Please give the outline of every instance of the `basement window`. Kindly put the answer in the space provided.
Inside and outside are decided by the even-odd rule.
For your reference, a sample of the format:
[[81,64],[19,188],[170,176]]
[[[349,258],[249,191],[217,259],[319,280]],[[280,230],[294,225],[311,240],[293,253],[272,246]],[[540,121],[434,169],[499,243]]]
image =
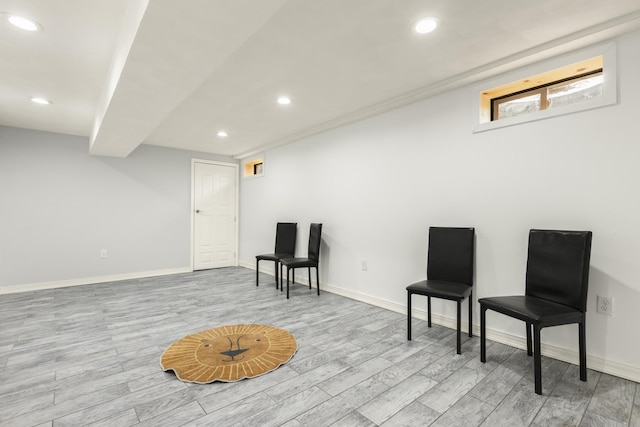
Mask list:
[[[565,78],[561,80],[547,83],[543,83],[539,86],[497,97],[491,99],[491,117],[492,121],[529,113],[534,111],[538,111],[586,101],[602,96],[603,88],[602,67],[591,72]],[[528,78],[525,82],[531,81]]]
[[[480,91],[479,98],[479,126],[473,131],[477,132],[556,116],[617,103],[616,85],[615,44],[604,49],[602,47],[589,49],[581,56],[598,52],[597,56],[590,56],[576,62],[571,62],[567,59],[564,66],[552,68],[537,74],[525,74],[527,77],[509,81]],[[558,63],[558,60],[548,61]]]
[[582,62],[534,76],[482,92],[482,103],[484,108],[490,108],[490,121],[503,119],[533,112],[587,101],[594,98],[603,96],[603,80],[602,55]]
[[243,169],[245,178],[250,177],[256,177],[264,175],[264,162],[263,157],[259,157],[251,160],[245,161]]

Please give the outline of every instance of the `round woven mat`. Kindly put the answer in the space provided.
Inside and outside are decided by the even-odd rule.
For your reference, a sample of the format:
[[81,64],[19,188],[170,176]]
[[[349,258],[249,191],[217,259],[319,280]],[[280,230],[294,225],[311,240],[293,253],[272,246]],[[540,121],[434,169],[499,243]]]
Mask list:
[[205,383],[216,381],[231,382],[246,378],[252,378],[274,370],[291,359],[297,350],[297,343],[294,337],[287,331],[273,327],[256,324],[241,324],[210,329],[186,336],[169,346],[161,356],[160,363],[164,371],[173,370],[179,379],[186,382]]

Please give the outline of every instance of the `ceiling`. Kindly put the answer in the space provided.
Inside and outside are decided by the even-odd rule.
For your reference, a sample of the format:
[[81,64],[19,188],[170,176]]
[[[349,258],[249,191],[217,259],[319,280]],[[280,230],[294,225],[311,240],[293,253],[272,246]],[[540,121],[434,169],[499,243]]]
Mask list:
[[[452,89],[540,59],[594,43],[640,28],[640,3],[636,0],[574,0],[570,2],[495,0],[125,0],[0,0],[0,93],[0,124],[88,137],[91,154],[126,157],[141,144],[145,144],[221,154],[240,158]],[[38,22],[42,31],[26,32],[9,25],[6,14],[20,14]],[[437,16],[440,26],[430,34],[416,34],[411,25],[424,16]],[[35,95],[54,101],[49,105],[36,105],[29,100]],[[292,99],[290,105],[279,105],[275,100],[284,94]],[[225,137],[216,136],[221,129],[229,134]]]

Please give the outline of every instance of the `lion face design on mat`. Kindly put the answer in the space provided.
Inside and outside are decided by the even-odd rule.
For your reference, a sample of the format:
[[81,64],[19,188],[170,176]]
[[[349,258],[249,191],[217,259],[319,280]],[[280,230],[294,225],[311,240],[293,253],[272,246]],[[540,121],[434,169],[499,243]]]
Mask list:
[[296,339],[287,331],[273,327],[256,324],[240,324],[242,325],[225,326],[207,330],[186,336],[170,345],[161,356],[160,363],[164,371],[173,370],[178,378],[186,382],[207,383],[215,381],[235,381],[245,378],[252,378],[274,370],[291,359],[297,350]]
[[261,333],[245,334],[236,334],[218,337],[211,339],[202,339],[201,344],[196,352],[197,359],[206,364],[215,365],[225,363],[238,362],[246,359],[250,359],[264,353],[269,347],[269,337],[266,336],[266,332]]

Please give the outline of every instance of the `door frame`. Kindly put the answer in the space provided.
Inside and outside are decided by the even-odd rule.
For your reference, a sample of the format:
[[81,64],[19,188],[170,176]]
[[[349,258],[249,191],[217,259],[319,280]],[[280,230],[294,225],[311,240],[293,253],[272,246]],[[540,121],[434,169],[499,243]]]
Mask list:
[[239,215],[239,183],[240,179],[239,174],[239,164],[226,162],[192,158],[191,161],[191,186],[190,219],[190,267],[192,272],[195,271],[194,266],[194,253],[195,231],[194,215],[195,207],[195,164],[200,163],[223,166],[233,167],[236,176],[235,191],[236,202],[235,211],[235,231],[234,229],[235,239],[234,265],[238,267],[239,251],[239,225],[238,217]]

